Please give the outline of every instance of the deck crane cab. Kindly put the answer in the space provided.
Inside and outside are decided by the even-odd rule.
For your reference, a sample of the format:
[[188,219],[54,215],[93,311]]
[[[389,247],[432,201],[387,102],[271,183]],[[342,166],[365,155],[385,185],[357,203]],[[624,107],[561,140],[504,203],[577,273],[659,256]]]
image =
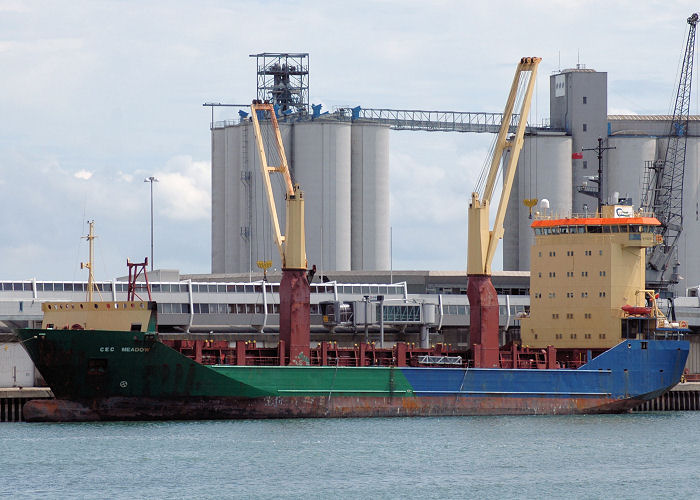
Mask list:
[[[518,64],[494,147],[493,154],[482,173],[478,187],[472,195],[468,211],[468,258],[467,267],[468,283],[467,294],[470,306],[470,341],[475,366],[488,368],[499,367],[499,308],[497,294],[491,280],[491,266],[498,243],[504,232],[503,224],[522,144],[536,78],[537,69],[541,59],[536,57],[523,57]],[[504,168],[503,184],[493,229],[489,229],[489,211],[504,154],[507,150],[511,150]],[[520,113],[514,117],[513,113],[517,99],[521,102]],[[510,136],[512,126],[516,127],[514,133]]]
[[[279,289],[280,305],[279,311],[280,325],[280,351],[284,350],[289,365],[309,365],[310,333],[310,288],[307,276],[307,263],[305,243],[304,202],[303,193],[298,185],[293,184],[275,111],[272,104],[254,101],[251,107],[251,115],[260,161],[261,172],[265,188],[274,239],[280,254],[282,266],[282,276]],[[286,211],[285,234],[281,233],[280,224],[275,203],[271,180],[271,174],[281,174],[285,188],[285,205]],[[269,164],[261,127],[262,120],[268,120],[272,131],[274,146],[271,152],[279,162],[278,166]]]

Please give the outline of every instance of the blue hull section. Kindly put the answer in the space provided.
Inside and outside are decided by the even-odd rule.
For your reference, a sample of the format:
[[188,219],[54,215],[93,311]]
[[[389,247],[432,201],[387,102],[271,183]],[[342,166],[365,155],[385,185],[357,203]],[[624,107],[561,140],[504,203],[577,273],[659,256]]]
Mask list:
[[664,392],[679,382],[687,359],[690,344],[686,341],[652,341],[630,340],[621,343],[576,370],[556,369],[549,370],[535,369],[448,369],[400,368],[414,389],[414,394],[424,397],[437,396],[459,396],[472,397],[476,396],[527,397],[580,398],[602,398],[614,400],[633,398],[647,399]]

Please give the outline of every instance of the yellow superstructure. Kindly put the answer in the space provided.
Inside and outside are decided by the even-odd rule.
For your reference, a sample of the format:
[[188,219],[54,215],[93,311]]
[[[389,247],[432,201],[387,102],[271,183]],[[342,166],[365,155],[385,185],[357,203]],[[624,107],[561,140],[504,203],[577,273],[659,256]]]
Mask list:
[[628,315],[622,310],[623,306],[645,306],[645,249],[659,243],[653,229],[660,224],[656,218],[633,212],[632,207],[620,205],[603,206],[601,216],[591,217],[550,218],[540,217],[532,223],[535,234],[535,244],[531,249],[530,314],[521,320],[521,340],[523,345],[542,348],[552,344],[558,348],[608,348],[618,344],[622,337],[622,319]]
[[156,323],[156,302],[138,301],[67,302],[47,302],[42,304],[43,317],[42,328],[49,329],[136,331],[143,332],[155,331]]

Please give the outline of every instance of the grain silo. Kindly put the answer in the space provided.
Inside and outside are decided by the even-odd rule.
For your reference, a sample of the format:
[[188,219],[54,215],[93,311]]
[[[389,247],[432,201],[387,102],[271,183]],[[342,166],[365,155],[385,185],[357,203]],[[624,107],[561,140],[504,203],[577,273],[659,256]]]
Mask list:
[[[246,119],[237,124],[228,122],[216,123],[212,128],[212,273],[241,273],[258,270],[257,261],[271,260],[274,267],[279,268],[281,264],[278,252],[273,243],[272,232],[263,189],[259,162],[252,125]],[[286,150],[290,150],[292,146],[291,136],[292,128],[284,123],[280,128]],[[277,200],[283,200],[284,191],[281,185],[272,185]],[[277,202],[278,217],[283,221],[285,216],[284,203]]]
[[561,134],[541,134],[526,136],[520,156],[504,225],[504,270],[530,270],[530,248],[534,242],[530,209],[523,204],[525,200],[537,200],[538,205],[532,207],[532,216],[538,211],[544,212],[538,203],[545,198],[550,204],[545,214],[567,215],[571,212],[572,202],[572,178],[571,169],[565,166],[571,164],[571,137]]
[[699,197],[700,173],[699,169],[700,153],[700,137],[689,137],[687,143],[683,190],[683,230],[680,236],[678,246],[678,256],[681,264],[679,270],[680,280],[677,290],[683,296],[686,288],[695,287],[700,283],[700,263],[696,253],[700,240],[700,204]]
[[352,181],[352,218],[351,222],[352,230],[351,238],[352,270],[385,270],[390,268],[389,165],[389,129],[385,126],[355,122],[352,127],[352,152],[351,159]]
[[[614,193],[618,193],[619,197],[631,198],[633,205],[639,209],[643,187],[643,178],[644,168],[649,162],[653,162],[656,158],[657,142],[656,138],[648,136],[611,136],[608,140],[608,146],[615,149],[608,150],[604,180],[605,190],[608,194],[612,198]],[[609,199],[609,203],[618,203],[616,199]]]
[[351,269],[351,123],[331,120],[301,122],[294,124],[292,161],[294,182],[299,183],[305,195],[307,258],[310,266],[315,264],[320,271],[328,270],[345,271]]

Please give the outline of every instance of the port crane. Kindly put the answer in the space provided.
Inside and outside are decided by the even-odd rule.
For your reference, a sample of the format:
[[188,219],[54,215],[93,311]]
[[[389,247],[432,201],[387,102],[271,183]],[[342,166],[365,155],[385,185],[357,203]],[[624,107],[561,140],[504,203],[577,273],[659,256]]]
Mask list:
[[[687,20],[689,28],[675,101],[673,116],[670,127],[668,144],[663,161],[649,162],[645,175],[642,204],[642,209],[653,213],[660,222],[658,237],[663,243],[649,248],[647,252],[647,270],[646,275],[647,287],[668,292],[670,287],[678,283],[678,259],[677,252],[678,240],[683,228],[683,187],[686,153],[693,65],[695,49],[695,34],[699,16],[695,12]],[[671,276],[667,275],[669,264],[672,270]]]
[[[256,100],[251,106],[251,115],[260,161],[260,165],[272,228],[274,241],[279,251],[282,264],[282,276],[279,287],[280,307],[279,311],[280,325],[280,352],[284,351],[290,365],[309,365],[310,324],[310,288],[307,276],[307,263],[305,242],[304,201],[303,193],[298,184],[293,184],[275,111],[273,105]],[[282,234],[274,197],[271,178],[275,173],[282,177],[285,189],[285,207],[286,211],[285,232]],[[269,121],[274,145],[270,152],[279,163],[274,165],[269,164],[261,127],[262,120]]]
[[[518,64],[495,143],[493,154],[482,173],[477,189],[472,194],[468,212],[468,256],[467,269],[468,281],[467,294],[470,306],[470,327],[471,343],[475,367],[499,367],[499,337],[498,333],[499,315],[498,297],[491,280],[491,264],[497,248],[498,242],[503,236],[504,230],[503,225],[519,156],[521,150],[536,77],[537,69],[541,59],[536,57],[524,57]],[[504,175],[502,190],[493,227],[489,229],[489,211],[502,161],[506,163],[503,167]],[[517,98],[521,105],[514,134],[509,136],[509,129]],[[507,150],[511,150],[506,160],[503,157]]]

